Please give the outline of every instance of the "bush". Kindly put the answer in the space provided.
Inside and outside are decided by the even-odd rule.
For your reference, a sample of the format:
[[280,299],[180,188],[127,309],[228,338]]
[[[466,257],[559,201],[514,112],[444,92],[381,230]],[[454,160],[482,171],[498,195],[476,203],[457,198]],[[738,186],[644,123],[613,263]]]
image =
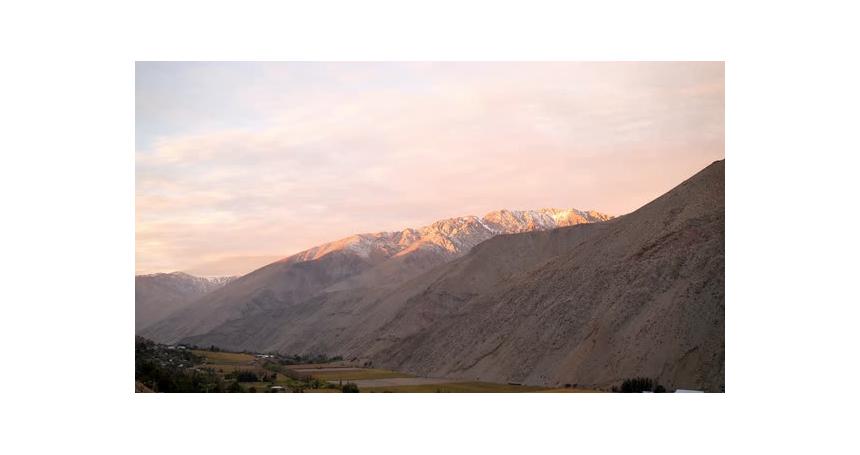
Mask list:
[[644,391],[651,391],[653,387],[653,381],[649,378],[642,377],[633,378],[624,380],[621,387],[621,393],[640,393]]
[[347,383],[342,386],[342,393],[359,393],[359,389],[357,385],[354,383]]
[[634,378],[629,378],[624,380],[620,388],[613,386],[611,392],[632,393],[652,392],[659,393],[663,393],[667,391],[663,386],[656,383],[656,381],[646,377],[638,377]]
[[232,382],[229,387],[228,386],[227,392],[232,393],[241,393],[245,392],[245,390],[243,386],[237,382]]
[[234,372],[234,378],[239,382],[259,382],[259,377],[255,372],[251,371],[242,370]]

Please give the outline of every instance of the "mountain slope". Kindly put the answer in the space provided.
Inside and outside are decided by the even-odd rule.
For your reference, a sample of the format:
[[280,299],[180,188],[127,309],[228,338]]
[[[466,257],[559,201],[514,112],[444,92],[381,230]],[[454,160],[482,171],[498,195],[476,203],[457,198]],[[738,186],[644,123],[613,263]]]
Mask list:
[[399,300],[386,303],[396,312],[384,325],[349,345],[346,354],[369,359],[377,365],[423,375],[535,384],[581,384],[604,387],[620,382],[623,378],[644,375],[654,377],[667,386],[721,391],[724,387],[724,162],[719,160],[661,197],[630,214],[607,222],[553,230],[495,237],[477,246],[468,255],[437,268],[399,291]]
[[180,272],[143,275],[136,275],[135,280],[135,331],[139,331],[145,327],[166,317],[172,313],[183,308],[205,294],[224,285],[232,279],[232,277],[207,278],[194,276]]
[[[315,247],[264,267],[246,275],[143,331],[143,335],[161,342],[184,341],[201,344],[216,344],[225,348],[244,349],[259,349],[263,341],[261,325],[272,326],[272,311],[282,315],[293,307],[322,296],[326,297],[349,291],[350,295],[362,295],[370,290],[392,288],[432,268],[464,254],[476,245],[498,234],[548,229],[611,219],[606,215],[592,211],[585,212],[573,209],[542,209],[533,211],[503,211],[492,212],[481,218],[473,216],[446,219],[418,229],[357,235]],[[283,329],[293,332],[292,327],[273,327],[273,332]],[[293,318],[284,324],[297,324]],[[318,304],[317,309],[327,311]]]

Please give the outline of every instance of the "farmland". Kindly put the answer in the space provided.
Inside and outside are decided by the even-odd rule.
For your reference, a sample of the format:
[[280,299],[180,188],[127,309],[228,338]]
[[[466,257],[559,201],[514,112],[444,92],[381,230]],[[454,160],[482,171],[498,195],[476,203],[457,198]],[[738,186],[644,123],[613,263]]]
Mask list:
[[417,377],[411,374],[385,369],[360,367],[348,362],[326,360],[322,363],[295,363],[295,357],[284,357],[274,354],[261,354],[226,352],[217,350],[187,349],[181,346],[167,346],[144,341],[136,349],[139,361],[144,363],[143,375],[135,374],[139,391],[184,392],[272,392],[339,393],[343,390],[373,393],[519,393],[542,392],[589,392],[590,390],[575,388],[556,388],[462,380],[445,378]]

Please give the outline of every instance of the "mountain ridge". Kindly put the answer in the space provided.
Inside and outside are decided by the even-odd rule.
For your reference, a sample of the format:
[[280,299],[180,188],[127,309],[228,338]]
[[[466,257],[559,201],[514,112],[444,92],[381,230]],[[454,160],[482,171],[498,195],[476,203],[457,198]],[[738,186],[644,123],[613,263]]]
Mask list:
[[496,235],[608,220],[610,216],[591,210],[566,209],[510,210],[491,211],[483,217],[469,216],[444,219],[419,228],[407,228],[401,231],[358,234],[316,246],[274,262],[236,279],[168,317],[148,326],[140,334],[161,342],[175,342],[190,336],[201,335],[230,321],[302,302],[322,292],[332,292],[355,288],[390,287],[465,253],[474,246]]
[[[592,210],[544,208],[533,210],[511,210],[503,209],[489,212],[482,217],[471,215],[443,219],[419,228],[408,228],[398,231],[385,231],[357,234],[313,247],[282,259],[278,262],[298,262],[316,259],[332,251],[347,248],[367,258],[373,252],[385,252],[395,255],[416,247],[415,244],[433,246],[454,253],[460,253],[464,246],[473,247],[474,240],[458,234],[470,234],[470,229],[487,231],[483,234],[497,235],[543,229],[550,229],[583,223],[605,221],[614,217]],[[486,235],[480,236],[484,240]]]

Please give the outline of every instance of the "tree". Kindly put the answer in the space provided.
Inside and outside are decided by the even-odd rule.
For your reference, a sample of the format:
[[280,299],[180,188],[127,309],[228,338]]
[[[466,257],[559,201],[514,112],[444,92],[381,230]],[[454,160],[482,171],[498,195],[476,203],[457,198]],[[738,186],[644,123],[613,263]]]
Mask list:
[[243,386],[236,381],[235,381],[230,384],[230,385],[227,390],[228,392],[233,393],[241,393],[245,392],[245,390]]
[[650,378],[644,377],[637,377],[635,378],[630,378],[624,380],[621,386],[620,392],[625,393],[640,393],[644,391],[653,391],[654,382]]
[[253,371],[243,370],[235,372],[234,376],[238,382],[259,382],[259,378],[257,374]]

